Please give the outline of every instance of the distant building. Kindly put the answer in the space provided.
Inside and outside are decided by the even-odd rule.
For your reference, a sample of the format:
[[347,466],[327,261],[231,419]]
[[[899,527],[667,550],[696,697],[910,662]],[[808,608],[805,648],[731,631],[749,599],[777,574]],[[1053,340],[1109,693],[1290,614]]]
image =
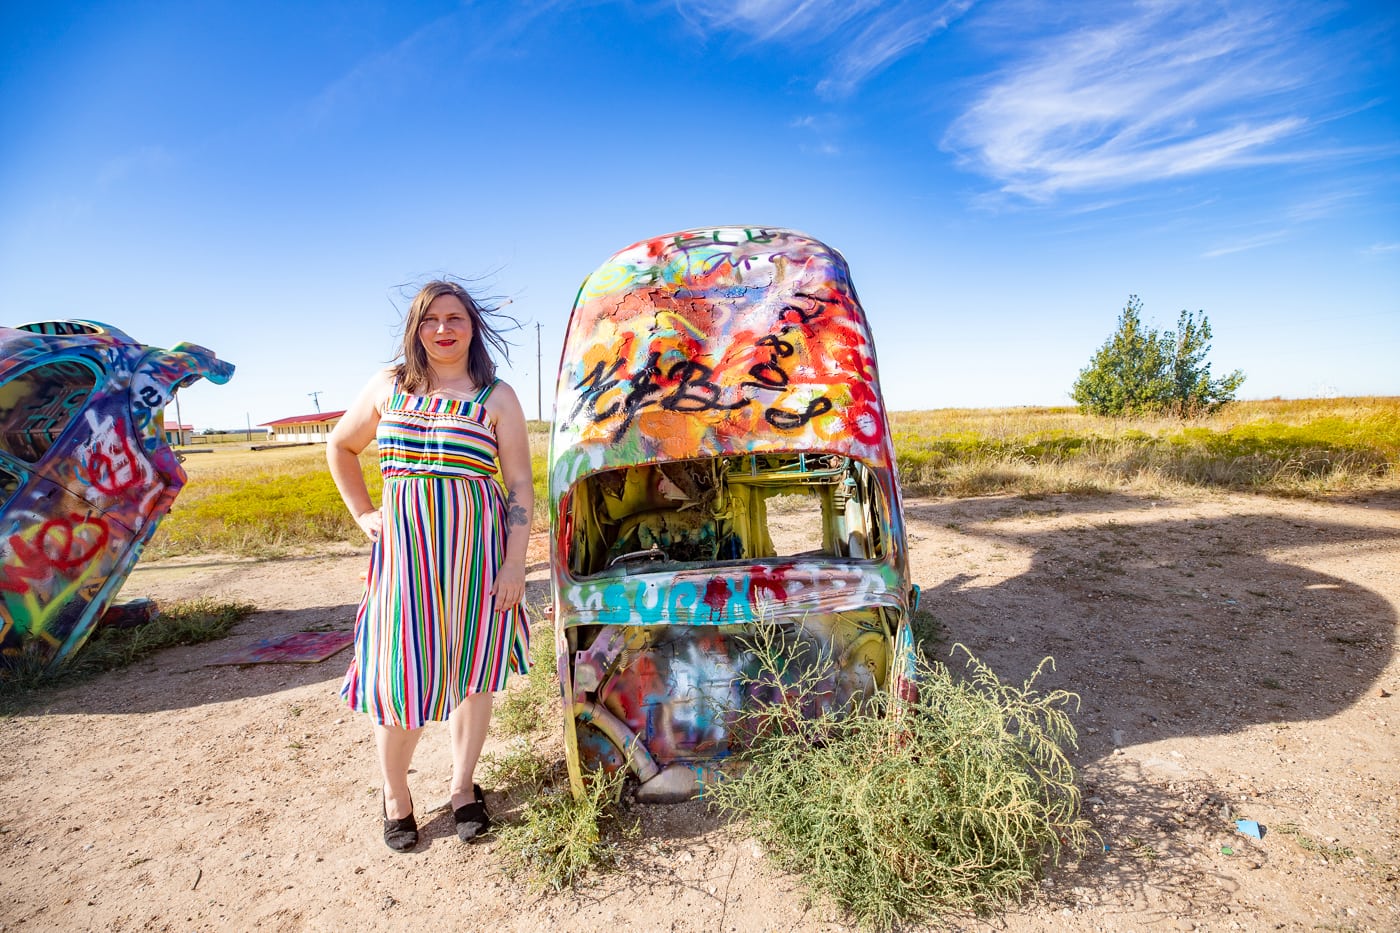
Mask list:
[[273,442],[325,443],[329,434],[345,413],[344,410],[289,417],[260,424],[260,426],[269,429]]
[[163,429],[166,443],[171,446],[187,446],[191,444],[194,430],[192,425],[166,423]]

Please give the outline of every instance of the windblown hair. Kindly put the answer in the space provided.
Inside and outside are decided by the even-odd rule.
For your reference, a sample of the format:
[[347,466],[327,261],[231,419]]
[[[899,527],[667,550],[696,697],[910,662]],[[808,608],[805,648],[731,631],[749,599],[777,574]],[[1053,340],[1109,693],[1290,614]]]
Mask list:
[[446,280],[434,280],[423,286],[412,301],[405,321],[401,351],[402,361],[395,366],[394,372],[404,390],[415,394],[432,390],[432,376],[425,350],[419,338],[420,326],[432,301],[444,295],[456,296],[466,309],[471,321],[472,335],[467,358],[467,371],[478,388],[486,386],[495,379],[496,367],[489,348],[493,348],[509,360],[509,346],[497,328],[486,322],[487,315],[494,315],[494,310],[483,306],[458,283]]

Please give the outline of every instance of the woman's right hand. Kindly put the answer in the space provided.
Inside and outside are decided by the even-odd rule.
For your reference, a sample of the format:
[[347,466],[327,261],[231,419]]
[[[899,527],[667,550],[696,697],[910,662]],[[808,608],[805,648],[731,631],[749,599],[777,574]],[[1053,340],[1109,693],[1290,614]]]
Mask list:
[[372,509],[358,515],[355,520],[371,541],[378,541],[382,528],[382,514],[380,509]]

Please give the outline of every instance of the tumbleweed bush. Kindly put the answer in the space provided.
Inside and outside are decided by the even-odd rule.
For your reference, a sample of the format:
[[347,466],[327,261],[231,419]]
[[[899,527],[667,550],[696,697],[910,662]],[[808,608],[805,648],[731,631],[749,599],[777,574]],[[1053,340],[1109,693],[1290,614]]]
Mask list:
[[[705,793],[721,807],[745,817],[748,828],[780,865],[799,874],[815,895],[828,897],[866,927],[887,929],[899,923],[956,911],[982,912],[1015,901],[1064,849],[1082,850],[1091,830],[1079,813],[1080,795],[1064,748],[1075,746],[1076,734],[1065,709],[1078,698],[1062,690],[1039,693],[1034,682],[1053,662],[1048,657],[1020,688],[1006,684],[961,646],[969,675],[957,680],[943,663],[918,661],[918,699],[902,702],[881,693],[853,711],[804,720],[799,709],[801,685],[755,713],[743,724],[753,741],[746,763]],[[753,649],[765,677],[781,679],[786,663],[773,649],[776,640],[757,638]]]
[[617,805],[627,773],[624,768],[614,772],[596,771],[584,774],[584,794],[576,799],[570,792],[566,782],[546,788],[526,805],[522,820],[500,827],[498,849],[503,869],[511,878],[523,881],[534,890],[561,890],[574,885],[590,872],[615,867],[622,854],[622,841],[637,835],[637,824],[621,817]]
[[571,794],[566,771],[539,754],[537,743],[539,732],[557,726],[560,701],[557,661],[547,625],[532,633],[531,670],[524,683],[507,691],[492,725],[510,737],[503,751],[482,756],[490,781],[530,796],[519,820],[501,825],[498,848],[505,873],[535,890],[571,888],[586,875],[617,867],[626,840],[636,835],[636,824],[620,815],[619,800],[628,771],[585,773],[583,795],[577,799]]

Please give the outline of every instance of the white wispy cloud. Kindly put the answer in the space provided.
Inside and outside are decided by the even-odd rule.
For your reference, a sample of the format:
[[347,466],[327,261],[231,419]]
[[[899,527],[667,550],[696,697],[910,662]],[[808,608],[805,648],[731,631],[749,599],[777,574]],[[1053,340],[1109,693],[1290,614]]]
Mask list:
[[1295,201],[1287,205],[1285,216],[1290,223],[1302,224],[1338,215],[1364,201],[1369,196],[1365,187],[1348,187],[1331,190],[1311,192],[1307,198]]
[[1218,258],[1222,256],[1258,249],[1286,240],[1290,235],[1290,230],[1280,229],[1257,234],[1215,247],[1204,252],[1202,258],[1209,259]]
[[175,154],[166,147],[159,145],[148,145],[106,160],[97,170],[96,182],[102,188],[122,181],[135,173],[157,171],[174,164],[177,160]]
[[312,98],[307,109],[312,122],[320,123],[361,105],[364,99],[388,92],[405,85],[408,75],[414,71],[423,49],[439,37],[454,17],[449,15],[424,24],[402,39],[361,59]]
[[1004,192],[1044,201],[1066,191],[1112,188],[1230,168],[1304,158],[1284,145],[1309,127],[1309,118],[1292,110],[1286,93],[1307,86],[1308,69],[1295,53],[1295,37],[1303,25],[1300,12],[1162,0],[1137,4],[1121,21],[1036,37],[1032,50],[1000,72],[950,128],[944,142],[970,166],[1000,181]]
[[1260,226],[1269,228],[1247,236],[1242,235],[1202,252],[1202,258],[1209,259],[1264,247],[1293,238],[1303,229],[1317,221],[1343,214],[1367,196],[1364,188],[1343,187],[1328,191],[1308,191],[1301,198],[1284,195],[1285,201],[1274,205],[1268,217],[1260,220]]
[[947,0],[938,4],[918,3],[898,3],[874,16],[836,57],[833,73],[818,83],[817,92],[829,97],[848,96],[861,83],[896,60],[917,49],[933,37],[941,33],[973,6],[973,0]]
[[1363,250],[1363,255],[1370,257],[1400,253],[1400,242],[1384,242],[1382,243],[1376,243]]
[[880,7],[880,0],[700,0],[691,4],[677,1],[677,8],[682,14],[695,19],[708,28],[738,31],[764,41],[821,39],[834,33],[848,22]]
[[926,0],[900,0],[894,4],[877,0],[702,0],[677,6],[708,29],[723,29],[746,34],[760,41],[809,46],[837,35],[841,36],[840,46],[831,53],[829,71],[816,83],[817,92],[827,98],[847,97],[862,83],[898,59],[915,51],[974,6],[975,0],[947,0],[931,3]]
[[[366,101],[399,93],[430,72],[457,57],[456,67],[462,58],[470,61],[505,53],[537,22],[568,4],[569,0],[516,0],[504,14],[492,16],[490,30],[472,29],[471,10],[466,6],[424,22],[408,34],[362,58],[313,97],[306,106],[312,122],[320,122],[353,111]],[[457,51],[464,45],[469,46],[469,53]]]

